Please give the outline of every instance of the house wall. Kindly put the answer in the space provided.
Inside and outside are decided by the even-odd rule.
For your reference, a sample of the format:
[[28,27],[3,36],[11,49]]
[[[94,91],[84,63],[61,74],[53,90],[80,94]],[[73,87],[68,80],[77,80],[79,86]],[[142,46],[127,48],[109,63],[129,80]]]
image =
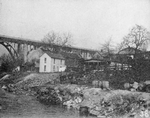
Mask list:
[[59,72],[59,70],[60,68],[65,66],[65,60],[60,59],[56,59],[52,58],[51,61],[51,72]]
[[39,72],[59,72],[60,68],[65,66],[65,60],[61,59],[55,59],[51,57],[45,53],[46,54],[44,54],[40,57],[40,61]]
[[79,63],[77,59],[69,58],[67,59],[66,60],[66,66],[69,67],[77,67]]
[[[49,57],[46,53],[44,54],[40,57],[40,65],[39,72],[51,72],[51,57]],[[46,59],[46,60],[45,61],[45,59]]]
[[92,58],[90,53],[87,53],[87,59],[91,59]]

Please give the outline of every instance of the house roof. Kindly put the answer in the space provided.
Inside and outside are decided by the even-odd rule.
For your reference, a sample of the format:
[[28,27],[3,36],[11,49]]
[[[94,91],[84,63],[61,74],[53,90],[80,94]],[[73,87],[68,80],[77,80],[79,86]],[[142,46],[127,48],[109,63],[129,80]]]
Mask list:
[[103,55],[99,52],[98,51],[96,52],[92,55],[92,59],[103,59]]
[[99,59],[87,59],[89,60],[85,60],[85,62],[105,62],[105,60]]
[[141,53],[142,51],[138,49],[136,50],[136,49],[132,47],[128,47],[126,48],[125,48],[118,52],[120,53],[117,54],[135,54],[135,49],[137,52],[137,53]]
[[74,53],[61,52],[59,53],[65,58],[80,59],[81,58],[78,54]]
[[58,59],[63,59],[64,60],[65,59],[61,54],[53,53],[49,51],[45,51],[46,54],[53,58]]

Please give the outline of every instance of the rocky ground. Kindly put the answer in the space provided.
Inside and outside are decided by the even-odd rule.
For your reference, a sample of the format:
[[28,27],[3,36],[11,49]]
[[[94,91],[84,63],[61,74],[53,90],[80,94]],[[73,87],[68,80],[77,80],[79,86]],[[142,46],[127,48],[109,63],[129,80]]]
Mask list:
[[113,91],[102,90],[99,88],[94,88],[83,86],[72,85],[68,84],[69,85],[63,85],[51,86],[51,85],[42,87],[38,92],[38,100],[46,104],[50,103],[51,104],[62,104],[66,106],[68,107],[66,108],[74,108],[80,111],[81,115],[83,114],[87,116],[89,115],[93,115],[99,117],[114,117],[133,116],[141,112],[141,111],[145,111],[148,110],[148,106],[144,106],[148,104],[149,106],[150,94],[147,93],[133,92],[122,90],[111,90]]
[[[80,115],[89,116],[108,118],[133,117],[138,118],[142,118],[146,117],[150,115],[149,108],[150,98],[150,94],[148,93],[138,92],[134,92],[123,90],[103,90],[100,88],[96,88],[83,85],[67,84],[59,84],[59,82],[57,79],[58,74],[46,75],[35,74],[31,74],[21,79],[21,81],[20,81],[15,84],[15,88],[11,94],[1,89],[0,94],[0,107],[1,105],[0,112],[4,113],[8,111],[15,110],[19,105],[20,111],[16,112],[22,114],[23,114],[25,109],[22,108],[28,108],[25,110],[30,110],[30,109],[29,105],[34,103],[39,104],[39,102],[43,104],[44,105],[52,105],[65,106],[67,110],[68,109],[76,109],[77,112],[78,110]],[[28,104],[23,104],[28,101],[30,103]],[[41,107],[40,104],[37,109]],[[36,112],[36,110],[33,111]],[[139,116],[142,115],[144,116]]]

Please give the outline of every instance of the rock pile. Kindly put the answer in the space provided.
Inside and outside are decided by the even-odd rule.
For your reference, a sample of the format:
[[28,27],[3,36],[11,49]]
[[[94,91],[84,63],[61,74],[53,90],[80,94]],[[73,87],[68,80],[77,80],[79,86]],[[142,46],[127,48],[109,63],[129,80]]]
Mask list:
[[[110,91],[109,89],[103,90],[100,88],[94,88],[81,85],[71,84],[54,84],[56,79],[59,76],[55,75],[46,75],[44,76],[40,74],[31,74],[27,76],[23,79],[23,80],[16,84],[18,87],[25,89],[29,89],[33,91],[35,91],[36,96],[39,101],[45,104],[54,105],[63,105],[69,108],[79,109],[80,113],[85,115],[87,114],[91,114],[99,117],[104,116],[104,117],[113,116],[122,116],[128,114],[132,114],[144,108],[144,104],[148,101],[150,100],[150,95],[147,93],[133,92],[125,90],[112,90]],[[106,87],[110,85],[109,84],[105,83]],[[100,81],[98,85],[98,86],[101,85]]]
[[67,106],[67,108],[72,108],[70,107],[77,108],[78,110],[79,106],[79,102],[80,104],[83,98],[82,91],[82,90],[86,88],[87,87],[80,87],[76,85],[64,85],[60,84],[58,85],[54,85],[56,86],[49,85],[42,87],[39,88],[36,94],[39,101],[43,103],[45,102],[47,104],[51,104],[55,105],[60,104]]
[[[91,88],[84,86],[72,85],[70,84],[66,85],[62,85],[60,84],[56,86],[48,86],[45,88],[40,88],[40,92],[43,91],[43,93],[42,94],[38,94],[39,101],[42,100],[47,102],[45,103],[54,104],[61,104],[67,106],[67,108],[74,108],[79,110],[81,114],[91,114],[99,117],[104,116],[121,116],[138,112],[143,106],[145,102],[144,98],[142,93],[134,92],[134,93],[129,91],[121,90],[106,91],[102,90],[99,88]],[[150,99],[150,97],[148,94],[147,100]]]
[[62,100],[54,89],[50,87],[43,87],[37,91],[37,99],[42,103],[47,104],[50,105],[48,104],[52,105],[56,105],[61,103],[62,101]]
[[[130,113],[136,112],[136,110],[139,110],[141,106],[140,101],[143,100],[139,97],[140,95],[138,94],[134,94],[126,92],[122,93],[120,92],[122,91],[112,91],[109,93],[105,93],[101,99],[97,100],[94,101],[94,105],[89,110],[90,113],[95,115],[98,116],[121,116],[126,115]],[[98,97],[94,97],[97,99],[98,99]],[[93,101],[92,99],[91,101]]]
[[23,78],[21,82],[20,80],[16,85],[16,86],[25,90],[29,90],[27,89],[37,86],[41,86],[47,83],[49,83],[54,84],[57,79],[58,75],[59,74],[40,74],[34,73],[36,74],[33,73]]
[[138,82],[128,83],[124,83],[124,88],[125,90],[129,90],[134,92],[137,91],[146,92],[150,93],[150,81],[144,81],[146,82],[142,82],[136,83]]

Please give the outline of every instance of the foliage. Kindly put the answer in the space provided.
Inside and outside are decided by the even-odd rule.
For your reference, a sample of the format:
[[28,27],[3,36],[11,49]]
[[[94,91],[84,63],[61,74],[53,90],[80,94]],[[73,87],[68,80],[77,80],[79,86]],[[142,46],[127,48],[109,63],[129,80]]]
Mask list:
[[[147,29],[139,25],[135,25],[130,31],[123,39],[123,40],[119,46],[118,45],[118,50],[119,52],[124,49],[127,49],[125,54],[118,54],[116,60],[120,62],[121,63],[123,63],[131,65],[131,67],[129,71],[130,74],[124,73],[121,74],[123,75],[116,75],[116,79],[113,80],[116,81],[117,79],[121,79],[119,80],[120,82],[118,83],[121,83],[122,78],[126,79],[128,82],[135,81],[139,82],[144,80],[149,79],[150,74],[148,72],[150,63],[148,59],[145,59],[143,55],[144,55],[145,52],[147,47],[150,40],[150,32],[147,31]],[[130,57],[131,55],[129,54],[132,54],[132,57]]]
[[141,58],[137,59],[133,59],[130,63],[132,67],[131,69],[133,70],[131,70],[133,75],[134,80],[138,82],[143,81],[149,80],[150,74],[149,75],[150,65],[150,60],[145,59]]
[[16,60],[12,59],[13,58],[9,55],[4,54],[0,57],[2,62],[1,61],[0,71],[3,72],[12,72],[17,66],[21,66],[23,62],[23,59],[14,59]]
[[135,52],[137,50],[146,50],[146,49],[148,45],[149,40],[150,42],[150,32],[147,31],[147,29],[139,25],[137,25],[133,27],[127,36],[124,37],[122,43],[121,41],[120,48],[123,48],[121,49],[129,47],[135,48]]

